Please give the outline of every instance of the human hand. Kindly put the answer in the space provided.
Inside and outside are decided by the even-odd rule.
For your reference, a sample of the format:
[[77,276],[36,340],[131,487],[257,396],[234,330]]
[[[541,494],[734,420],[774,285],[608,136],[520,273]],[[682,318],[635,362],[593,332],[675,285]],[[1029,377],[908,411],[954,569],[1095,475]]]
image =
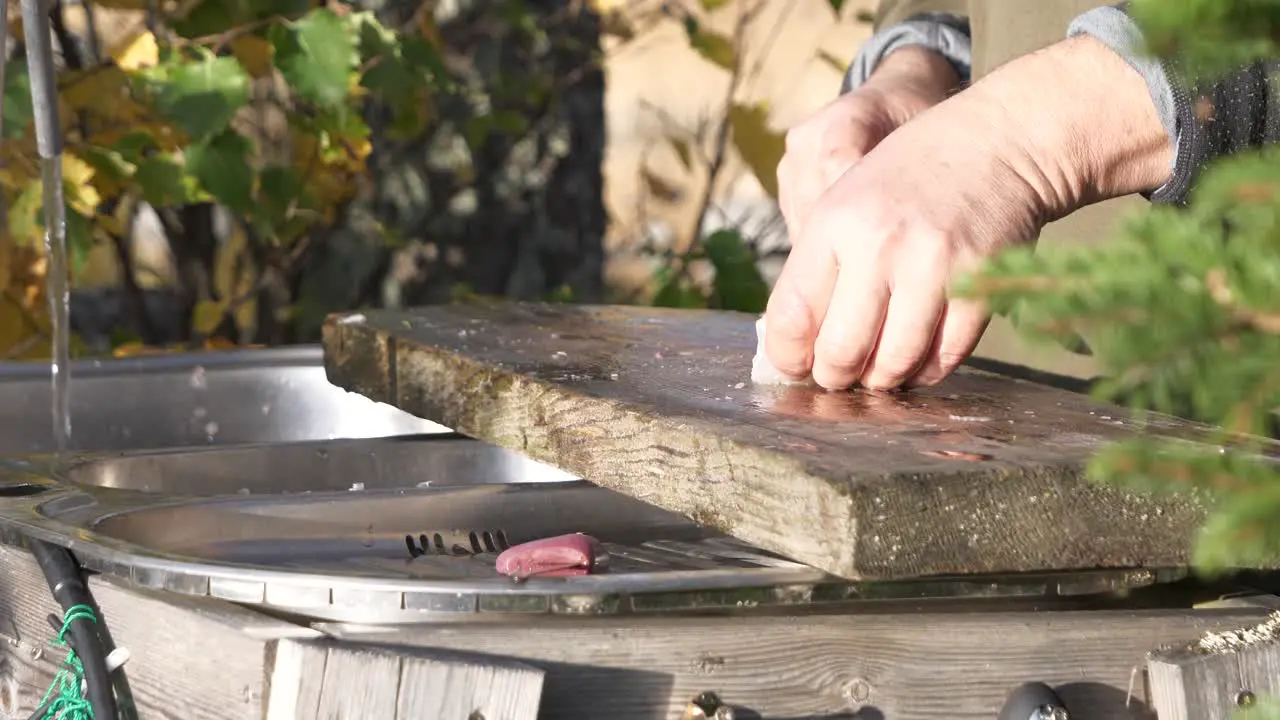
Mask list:
[[984,306],[947,297],[952,277],[1008,246],[1033,241],[1043,224],[1091,202],[1157,187],[1168,175],[1171,148],[1141,77],[1108,48],[1083,36],[1020,59],[899,128],[843,174],[814,205],[768,302],[765,352],[778,371],[798,379],[811,375],[822,388],[843,389],[857,383],[876,389],[933,384],[945,378],[973,351],[989,319]]
[[863,85],[837,99],[787,133],[785,153],[777,168],[780,207],[793,243],[802,236],[803,226],[817,200],[847,170],[893,131],[919,113],[943,100],[959,83],[959,77],[950,63],[934,51],[918,46],[906,46],[887,55]]

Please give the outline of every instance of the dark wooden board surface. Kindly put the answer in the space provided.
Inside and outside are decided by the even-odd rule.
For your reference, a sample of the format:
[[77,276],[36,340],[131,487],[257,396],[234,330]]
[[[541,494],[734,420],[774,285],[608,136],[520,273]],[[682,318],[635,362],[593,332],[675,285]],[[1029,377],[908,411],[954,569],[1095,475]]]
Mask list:
[[[482,303],[331,317],[324,332],[328,377],[337,385],[542,461],[844,577],[871,579],[1108,567],[1181,566],[1203,509],[1191,498],[1156,500],[1090,484],[1082,476],[1083,462],[1102,444],[1132,432],[1121,410],[1072,393],[966,369],[935,388],[891,395],[861,391],[828,393],[812,387],[754,387],[748,376],[755,346],[754,317],[733,313],[617,307]],[[1198,428],[1170,419],[1156,419],[1162,433],[1196,433]]]

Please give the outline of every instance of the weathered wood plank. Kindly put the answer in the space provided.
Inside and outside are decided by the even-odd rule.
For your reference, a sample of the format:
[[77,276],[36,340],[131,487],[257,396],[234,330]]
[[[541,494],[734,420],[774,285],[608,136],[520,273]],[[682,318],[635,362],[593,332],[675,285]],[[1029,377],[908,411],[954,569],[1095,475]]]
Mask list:
[[1274,614],[1264,622],[1242,629],[1226,629],[1203,638],[1193,645],[1182,645],[1152,653],[1147,663],[1153,704],[1160,720],[1229,720],[1238,708],[1265,699],[1280,699],[1280,614]]
[[[756,544],[846,577],[896,578],[943,574],[1181,565],[1202,510],[1191,498],[1155,500],[1092,485],[1081,478],[1082,463],[1103,443],[1131,431],[1119,409],[1070,393],[974,371],[962,372],[937,388],[892,395],[861,391],[829,393],[806,387],[752,387],[748,373],[755,344],[752,318],[740,314],[639,308],[498,304],[448,306],[331,317],[324,330],[328,376],[335,384],[545,462]],[[1162,432],[1198,432],[1198,428],[1170,419],[1157,419]]]
[[[476,711],[489,720],[534,720],[537,716],[543,672],[511,661],[488,661],[391,646],[377,648],[332,642],[313,629],[278,620],[229,603],[137,589],[107,577],[92,577],[89,584],[117,645],[128,649],[131,656],[125,667],[140,719],[203,720],[313,720],[317,718],[388,720],[454,720]],[[28,717],[42,698],[66,652],[53,646],[53,632],[44,618],[59,611],[32,556],[22,551],[0,545],[0,717]],[[460,715],[453,711],[465,705],[468,710]],[[424,701],[427,692],[437,695]]]
[[481,717],[487,720],[537,720],[544,672],[514,661],[421,650],[397,645],[386,647],[348,643],[283,640],[278,644],[266,720],[308,720],[314,718],[367,718],[371,720],[448,720]]
[[546,669],[541,717],[571,720],[608,716],[612,720],[676,720],[687,702],[701,692],[714,691],[743,718],[885,718],[889,720],[993,720],[1013,687],[1028,681],[1045,681],[1061,691],[1074,718],[1153,718],[1142,673],[1144,659],[1152,648],[1191,641],[1205,633],[1257,622],[1266,611],[1241,609],[1116,611],[924,613],[892,612],[835,616],[597,620],[466,626],[367,627],[318,624],[322,631],[361,642],[386,642],[478,652],[516,659]]

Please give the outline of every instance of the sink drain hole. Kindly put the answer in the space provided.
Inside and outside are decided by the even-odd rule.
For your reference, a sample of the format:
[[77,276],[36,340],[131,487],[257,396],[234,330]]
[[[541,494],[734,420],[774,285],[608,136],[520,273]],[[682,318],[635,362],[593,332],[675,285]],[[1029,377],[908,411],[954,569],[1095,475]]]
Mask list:
[[29,483],[22,483],[20,484],[4,485],[0,487],[0,498],[7,497],[11,498],[32,496],[44,492],[49,489],[47,486]]
[[411,558],[415,558],[430,554],[443,555],[465,556],[500,552],[509,548],[510,543],[504,531],[499,530],[495,531],[484,530],[478,532],[473,530],[466,532],[464,542],[462,532],[448,532],[450,536],[457,537],[459,542],[450,543],[446,541],[445,535],[439,532],[405,536],[405,544]]

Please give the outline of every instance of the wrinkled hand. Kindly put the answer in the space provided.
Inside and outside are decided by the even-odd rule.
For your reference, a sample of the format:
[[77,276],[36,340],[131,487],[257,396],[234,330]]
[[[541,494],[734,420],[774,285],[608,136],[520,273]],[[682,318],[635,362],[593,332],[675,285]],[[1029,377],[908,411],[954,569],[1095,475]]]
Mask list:
[[1104,46],[1088,38],[1077,38],[1015,62],[894,131],[836,180],[814,205],[768,302],[765,350],[775,368],[798,379],[810,375],[824,389],[843,389],[859,383],[876,390],[935,383],[949,375],[975,348],[989,319],[982,305],[947,297],[953,275],[1012,245],[1033,241],[1042,225],[1088,203],[1158,186],[1167,177],[1171,148],[1140,76]]
[[924,48],[909,46],[890,53],[862,87],[842,96],[788,132],[786,139],[786,152],[777,169],[781,209],[793,242],[803,235],[803,225],[821,195],[852,166],[892,132],[916,115],[942,101],[960,80],[951,65],[939,55]]

